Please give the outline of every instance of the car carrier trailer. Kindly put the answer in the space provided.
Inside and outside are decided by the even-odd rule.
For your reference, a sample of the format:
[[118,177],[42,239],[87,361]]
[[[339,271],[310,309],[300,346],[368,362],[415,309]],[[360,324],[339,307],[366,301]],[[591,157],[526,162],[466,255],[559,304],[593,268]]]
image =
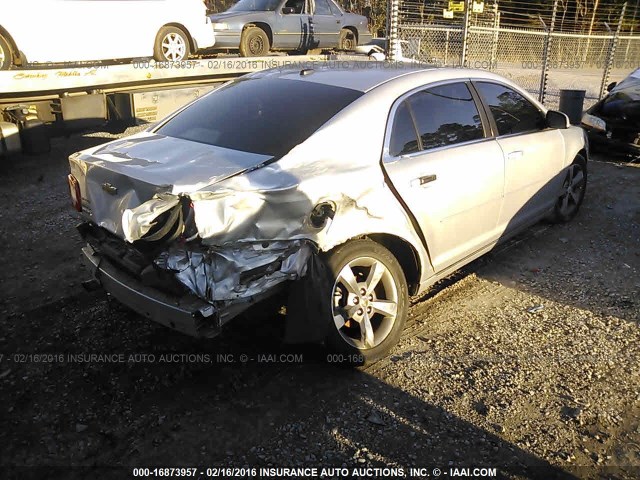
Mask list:
[[178,108],[227,81],[257,70],[298,65],[303,69],[333,61],[368,60],[366,56],[324,54],[308,56],[222,57],[188,60],[180,62],[158,62],[146,59],[125,64],[61,65],[32,65],[27,69],[0,71],[0,156],[7,156],[16,152],[38,153],[50,150],[50,136],[79,129],[91,129],[111,121],[125,125],[156,122]]

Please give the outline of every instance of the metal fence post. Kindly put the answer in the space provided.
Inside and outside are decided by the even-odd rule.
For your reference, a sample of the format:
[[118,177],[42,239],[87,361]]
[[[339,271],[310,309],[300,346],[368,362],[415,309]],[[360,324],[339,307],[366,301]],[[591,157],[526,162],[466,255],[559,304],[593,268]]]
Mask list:
[[629,34],[629,38],[627,42],[627,48],[626,48],[624,61],[627,62],[629,53],[630,46],[631,46],[634,28],[638,11],[638,7],[640,2],[636,2],[633,15],[630,29]]
[[545,38],[543,55],[542,68],[539,90],[539,100],[543,105],[545,102],[545,97],[547,88],[549,71],[549,58],[551,54],[552,36],[554,29],[559,0],[555,0],[552,14],[551,23],[548,29],[541,17],[540,20],[547,33]]
[[398,36],[399,32],[399,8],[400,0],[389,0],[388,9],[387,36],[388,39],[386,57],[389,61],[396,61],[397,57],[396,53],[399,45],[399,40]]
[[497,66],[497,56],[499,36],[500,20],[500,13],[498,9],[498,5],[497,0],[494,0],[494,8],[493,6],[494,14],[494,30],[492,42],[491,56],[491,60],[490,67],[493,71]]
[[446,31],[445,49],[444,58],[444,66],[447,66],[448,64],[448,56],[450,37],[450,32],[448,28]]
[[468,42],[470,22],[471,18],[472,0],[465,0],[465,12],[464,19],[462,44],[461,61],[461,66],[465,67],[466,62],[467,58]]
[[616,31],[611,41],[604,72],[599,96],[600,100],[606,94],[606,88],[609,83],[611,71],[613,67],[614,59],[621,31],[625,13],[626,11],[627,3],[623,4]]

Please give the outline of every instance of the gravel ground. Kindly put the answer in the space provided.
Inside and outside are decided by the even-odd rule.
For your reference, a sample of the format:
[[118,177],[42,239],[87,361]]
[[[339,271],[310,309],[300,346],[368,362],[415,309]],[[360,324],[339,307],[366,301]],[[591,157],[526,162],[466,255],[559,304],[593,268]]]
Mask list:
[[[592,161],[586,202],[577,218],[568,225],[540,224],[434,287],[426,296],[413,299],[407,331],[389,358],[359,371],[324,362],[326,355],[319,347],[281,347],[282,317],[263,308],[236,319],[218,339],[194,340],[148,322],[109,300],[100,292],[85,292],[80,285],[90,274],[80,263],[80,245],[66,187],[66,157],[72,152],[107,140],[110,134],[99,133],[55,139],[50,155],[18,157],[0,165],[2,210],[0,221],[4,263],[0,279],[0,466],[191,466],[309,466],[359,468],[401,468],[408,477],[410,467],[438,468],[452,477],[457,467],[496,467],[500,478],[638,478],[640,474],[640,373],[638,369],[640,330],[640,169],[629,164]],[[47,468],[43,476],[68,476],[70,472]]]

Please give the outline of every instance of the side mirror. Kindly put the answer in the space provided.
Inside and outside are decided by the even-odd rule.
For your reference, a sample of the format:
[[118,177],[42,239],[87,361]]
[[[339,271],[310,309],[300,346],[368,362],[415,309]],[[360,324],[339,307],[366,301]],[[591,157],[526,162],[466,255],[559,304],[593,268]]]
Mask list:
[[547,124],[550,128],[557,129],[568,129],[570,126],[570,122],[569,117],[565,114],[559,111],[549,110],[546,115]]
[[617,86],[617,82],[613,82],[609,84],[606,89],[607,89],[607,92],[611,92],[611,90],[612,90]]
[[282,14],[291,14],[295,13],[295,9],[292,7],[283,7],[282,10]]

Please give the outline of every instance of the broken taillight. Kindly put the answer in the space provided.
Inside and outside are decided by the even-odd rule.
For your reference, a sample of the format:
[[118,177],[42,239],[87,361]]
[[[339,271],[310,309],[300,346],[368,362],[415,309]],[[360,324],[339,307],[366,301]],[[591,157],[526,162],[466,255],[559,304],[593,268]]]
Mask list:
[[82,213],[82,199],[81,194],[80,185],[78,181],[73,174],[68,174],[68,180],[72,202],[72,205],[75,210]]

